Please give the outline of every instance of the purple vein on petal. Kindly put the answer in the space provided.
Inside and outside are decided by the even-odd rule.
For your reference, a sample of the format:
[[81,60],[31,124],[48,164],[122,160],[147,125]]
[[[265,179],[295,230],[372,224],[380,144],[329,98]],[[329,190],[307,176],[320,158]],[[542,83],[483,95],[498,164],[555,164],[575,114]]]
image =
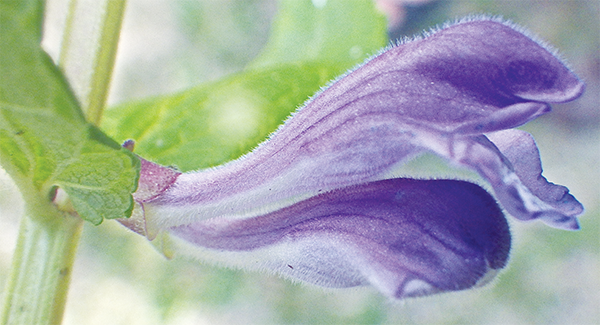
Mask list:
[[183,240],[205,258],[214,256],[223,263],[273,271],[289,277],[327,287],[347,287],[370,284],[391,297],[399,298],[466,289],[480,284],[506,265],[510,246],[510,236],[506,220],[493,198],[479,186],[464,181],[442,180],[389,179],[335,190],[316,196],[279,210],[249,219],[237,220],[225,218],[216,218],[170,229],[170,234]]

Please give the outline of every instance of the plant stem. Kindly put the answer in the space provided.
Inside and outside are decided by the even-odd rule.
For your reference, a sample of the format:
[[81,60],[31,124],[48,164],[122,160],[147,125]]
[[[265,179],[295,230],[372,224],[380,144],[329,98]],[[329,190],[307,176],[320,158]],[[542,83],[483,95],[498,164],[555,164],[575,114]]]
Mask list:
[[[87,121],[99,125],[108,96],[113,68],[116,56],[120,31],[126,5],[126,0],[100,0],[93,3],[93,7],[89,7],[90,2],[79,0],[71,0],[60,53],[59,65],[63,70],[72,84],[74,91],[80,102]],[[90,26],[90,22],[97,22],[95,26]],[[95,42],[90,43],[90,39]]]
[[28,211],[21,221],[18,240],[13,259],[11,273],[5,292],[6,296],[2,313],[2,324],[60,324],[62,317],[76,250],[81,233],[83,222],[80,218],[57,210],[52,204],[46,204],[43,209],[39,208]]
[[107,101],[111,78],[116,56],[121,25],[125,7],[126,0],[115,0],[108,1],[107,5],[105,19],[102,25],[103,29],[96,63],[94,69],[94,75],[92,79],[92,88],[89,105],[86,112],[86,119],[95,125],[99,125],[101,119],[102,113]]

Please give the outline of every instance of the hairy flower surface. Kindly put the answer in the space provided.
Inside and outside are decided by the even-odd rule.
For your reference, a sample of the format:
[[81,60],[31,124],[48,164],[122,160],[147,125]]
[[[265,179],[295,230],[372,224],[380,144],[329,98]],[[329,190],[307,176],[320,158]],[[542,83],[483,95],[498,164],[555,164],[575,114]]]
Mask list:
[[177,249],[230,265],[268,270],[322,286],[341,287],[371,284],[390,297],[400,298],[468,288],[484,282],[507,262],[511,238],[504,216],[493,198],[477,185],[460,181],[399,179],[381,180],[398,166],[423,153],[430,152],[446,158],[450,163],[472,169],[488,181],[504,210],[519,220],[539,219],[555,228],[578,229],[577,217],[584,209],[565,187],[550,183],[543,177],[539,153],[531,134],[512,129],[550,111],[549,103],[572,101],[583,93],[584,85],[555,55],[508,24],[488,19],[471,19],[446,27],[423,38],[391,47],[337,80],[312,98],[265,142],[244,157],[220,167],[191,173],[181,173],[143,160],[139,191],[134,195],[137,205],[132,218],[121,222],[151,239],[161,232],[169,233]]

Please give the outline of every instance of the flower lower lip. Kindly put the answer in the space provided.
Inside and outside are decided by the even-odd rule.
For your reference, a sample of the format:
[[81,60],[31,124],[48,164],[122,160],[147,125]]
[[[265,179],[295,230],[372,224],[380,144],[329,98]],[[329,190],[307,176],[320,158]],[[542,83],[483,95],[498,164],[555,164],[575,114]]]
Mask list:
[[195,247],[203,251],[202,255],[227,255],[241,261],[261,261],[257,267],[273,268],[279,273],[324,286],[347,287],[370,283],[380,286],[380,290],[401,298],[437,292],[467,289],[480,283],[492,269],[502,269],[507,263],[510,247],[510,238],[507,221],[491,196],[478,186],[467,182],[446,180],[388,179],[331,191],[267,214],[247,219],[234,220],[221,218],[200,221],[196,223],[172,228],[170,232],[179,240],[179,245]]

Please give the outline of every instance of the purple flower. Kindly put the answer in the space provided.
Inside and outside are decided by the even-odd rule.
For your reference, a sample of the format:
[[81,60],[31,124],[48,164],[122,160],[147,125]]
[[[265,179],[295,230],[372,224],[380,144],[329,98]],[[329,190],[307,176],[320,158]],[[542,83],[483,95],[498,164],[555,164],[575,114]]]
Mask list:
[[137,205],[133,218],[121,221],[130,228],[152,239],[161,232],[170,234],[174,249],[226,264],[253,269],[264,269],[323,286],[342,287],[371,284],[390,297],[399,298],[467,288],[483,283],[507,263],[510,237],[504,216],[493,198],[477,185],[451,180],[384,179],[397,167],[423,153],[434,153],[454,164],[472,169],[489,182],[502,206],[508,213],[521,220],[539,219],[551,226],[566,229],[578,229],[577,217],[584,209],[565,187],[550,183],[543,177],[539,154],[531,134],[512,129],[550,111],[549,103],[571,101],[582,94],[585,86],[555,55],[511,26],[498,21],[477,18],[449,26],[423,38],[392,47],[337,80],[312,98],[263,144],[242,158],[217,168],[184,174],[143,160],[139,191],[134,194]]

